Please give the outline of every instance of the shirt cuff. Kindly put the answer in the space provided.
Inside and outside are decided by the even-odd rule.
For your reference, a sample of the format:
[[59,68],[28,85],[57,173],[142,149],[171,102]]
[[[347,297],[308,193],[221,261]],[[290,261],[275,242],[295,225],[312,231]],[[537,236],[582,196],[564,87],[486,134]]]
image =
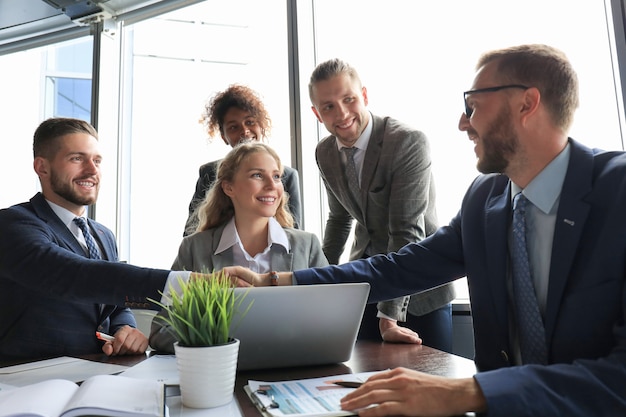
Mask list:
[[382,318],[387,319],[392,321],[397,322],[397,319],[391,317],[387,315],[379,310],[377,313],[377,318]]
[[179,294],[181,294],[181,283],[184,284],[188,282],[191,275],[191,271],[171,271],[168,276],[163,293],[161,299],[161,303],[165,305],[171,305],[171,296],[172,292]]

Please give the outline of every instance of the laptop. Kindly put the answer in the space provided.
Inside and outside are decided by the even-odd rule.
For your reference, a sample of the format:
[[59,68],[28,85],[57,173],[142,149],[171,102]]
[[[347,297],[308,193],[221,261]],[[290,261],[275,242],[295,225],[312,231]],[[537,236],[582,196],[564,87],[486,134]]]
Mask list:
[[[237,293],[248,292],[236,316],[231,324],[231,335],[240,340],[237,371],[339,363],[349,360],[354,346],[369,293],[369,283],[347,283],[294,286],[236,288]],[[248,312],[242,318],[241,313],[249,307]]]

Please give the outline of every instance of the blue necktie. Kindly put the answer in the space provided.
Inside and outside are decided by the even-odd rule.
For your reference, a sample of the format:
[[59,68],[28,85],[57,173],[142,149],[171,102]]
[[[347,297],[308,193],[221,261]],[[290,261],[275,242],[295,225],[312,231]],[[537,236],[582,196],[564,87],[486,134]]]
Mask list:
[[360,206],[360,188],[358,180],[358,176],[354,159],[354,155],[358,148],[350,147],[345,147],[341,149],[345,154],[347,159],[346,170],[346,175],[349,189],[356,203]]
[[520,347],[523,364],[547,364],[547,353],[544,327],[539,308],[530,269],[526,240],[526,228],[525,213],[528,200],[520,193],[515,196],[513,203],[513,246],[510,251],[511,255],[513,272],[512,276],[515,310],[520,343]]
[[89,258],[94,259],[101,259],[98,249],[94,240],[92,236],[89,231],[89,228],[85,219],[81,217],[77,217],[73,219],[73,220],[81,230],[82,232],[87,246]]

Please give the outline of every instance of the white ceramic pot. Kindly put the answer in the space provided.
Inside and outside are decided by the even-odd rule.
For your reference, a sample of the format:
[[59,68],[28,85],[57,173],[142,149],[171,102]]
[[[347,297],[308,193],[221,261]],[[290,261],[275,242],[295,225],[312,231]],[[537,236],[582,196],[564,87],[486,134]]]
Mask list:
[[185,347],[174,344],[177,366],[179,373],[182,404],[186,407],[195,408],[209,408],[221,406],[229,403],[233,397],[240,340],[235,339],[231,342],[224,345],[205,347]]

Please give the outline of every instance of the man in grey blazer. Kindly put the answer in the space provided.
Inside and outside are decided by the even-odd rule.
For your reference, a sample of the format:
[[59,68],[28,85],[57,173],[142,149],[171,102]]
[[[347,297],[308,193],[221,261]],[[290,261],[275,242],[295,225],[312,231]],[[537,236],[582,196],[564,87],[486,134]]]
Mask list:
[[[332,59],[318,65],[311,75],[309,90],[313,112],[331,134],[320,142],[316,149],[316,160],[327,191],[330,210],[323,241],[323,251],[331,264],[337,264],[350,234],[352,223],[356,220],[354,241],[349,260],[397,251],[408,243],[420,241],[436,231],[435,189],[432,176],[428,142],[425,135],[391,118],[374,116],[366,108],[368,101],[367,92],[354,68],[339,59]],[[441,287],[408,297],[399,298],[367,306],[359,334],[360,339],[382,338],[387,341],[414,343],[423,343],[450,352],[452,345],[452,327],[450,302],[455,296],[452,283]],[[397,321],[406,322],[404,327],[397,326]]]

